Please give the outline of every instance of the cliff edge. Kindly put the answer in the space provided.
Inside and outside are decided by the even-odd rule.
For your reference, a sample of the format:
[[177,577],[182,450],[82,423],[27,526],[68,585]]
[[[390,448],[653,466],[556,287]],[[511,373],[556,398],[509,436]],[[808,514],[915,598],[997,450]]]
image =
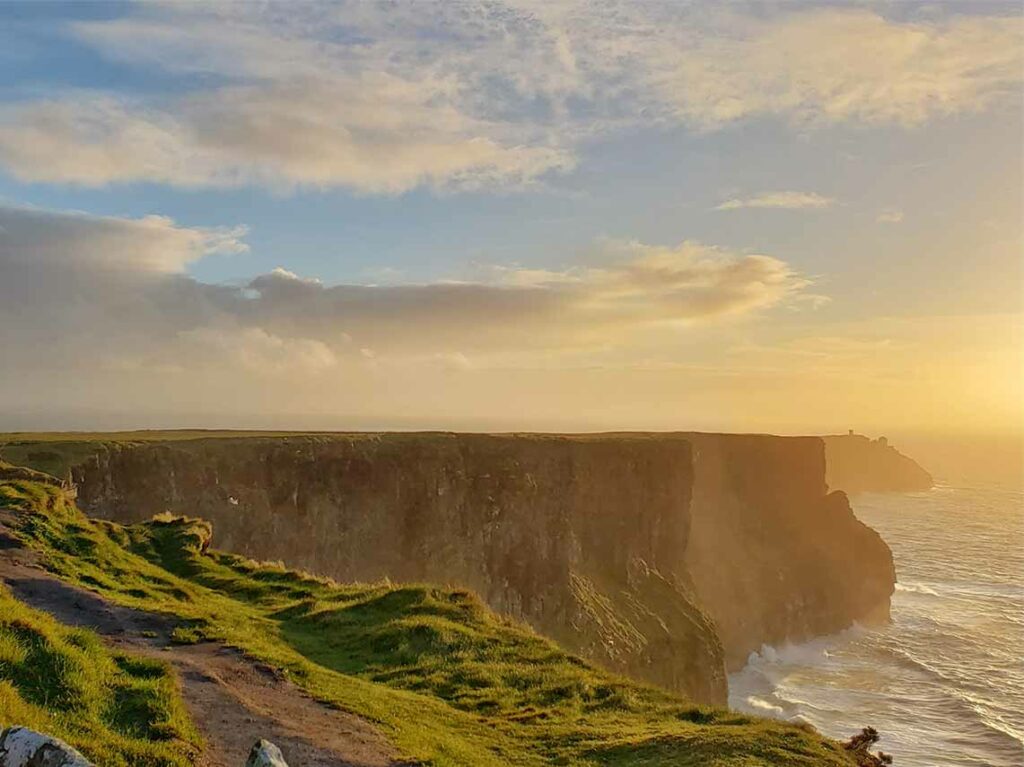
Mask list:
[[761,644],[798,641],[887,614],[894,578],[891,554],[881,538],[855,518],[843,493],[829,493],[825,481],[825,447],[821,439],[716,434],[482,435],[426,433],[418,434],[344,434],[101,442],[71,470],[82,506],[93,514],[133,523],[165,510],[211,519],[218,547],[263,560],[280,560],[345,581],[435,582],[473,589],[494,609],[520,620],[602,666],[682,692],[699,701],[724,703],[726,669],[739,667]]
[[874,440],[852,432],[846,435],[833,435],[824,437],[826,452],[826,482],[830,488],[852,494],[864,492],[907,492],[928,490],[935,484],[932,476],[913,459],[899,452],[883,437]]
[[687,548],[692,480],[691,444],[684,439],[464,435],[433,433],[222,439],[107,446],[73,471],[82,506],[94,514],[135,523],[163,510],[203,517],[214,523],[218,547],[263,560],[279,560],[344,581],[432,582],[472,589],[497,611],[522,621],[604,667],[687,693],[697,700],[724,704],[727,694],[723,649],[712,623],[696,600],[684,573],[673,571],[676,553]]

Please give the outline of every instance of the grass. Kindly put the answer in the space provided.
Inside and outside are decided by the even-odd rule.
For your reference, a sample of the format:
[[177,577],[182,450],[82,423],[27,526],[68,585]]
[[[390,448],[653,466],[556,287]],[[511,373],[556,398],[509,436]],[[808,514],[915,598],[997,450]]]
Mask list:
[[17,511],[17,536],[41,553],[46,566],[66,580],[89,588],[120,604],[176,616],[180,623],[173,641],[190,642],[209,640],[225,643],[277,668],[318,699],[373,720],[404,754],[433,765],[699,765],[706,767],[781,765],[825,767],[856,764],[848,752],[808,728],[695,705],[671,694],[601,671],[524,628],[494,615],[473,594],[421,585],[345,584],[207,549],[210,525],[200,520],[162,516],[132,527],[87,518],[53,485],[18,477],[0,484],[0,506]]
[[[106,451],[143,443],[169,443],[212,440],[267,439],[305,439],[309,438],[359,440],[375,441],[384,436],[390,441],[406,441],[435,440],[440,435],[452,435],[452,432],[426,431],[301,431],[186,429],[155,429],[108,432],[0,432],[0,461],[41,471],[58,478],[67,478],[71,469]],[[602,440],[610,436],[621,437],[659,439],[672,436],[672,433],[570,433],[561,435],[526,432],[518,435],[542,441],[569,437],[582,440]]]
[[113,767],[184,767],[193,763],[192,755],[198,752],[200,740],[185,711],[173,676],[163,663],[110,652],[95,633],[62,625],[45,614],[29,608],[14,599],[5,587],[0,586],[0,726],[24,725],[66,740],[98,764]]
[[244,437],[291,437],[324,434],[319,432],[262,431],[184,429],[174,430],[142,430],[115,432],[0,432],[0,460],[13,465],[27,467],[61,478],[66,478],[73,466],[79,465],[98,453],[121,446],[149,442],[175,442],[205,439],[226,439]]

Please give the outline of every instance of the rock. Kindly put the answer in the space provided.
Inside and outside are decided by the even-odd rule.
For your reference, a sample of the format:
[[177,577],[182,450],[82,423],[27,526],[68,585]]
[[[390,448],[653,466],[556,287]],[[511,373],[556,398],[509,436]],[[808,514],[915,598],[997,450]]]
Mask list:
[[94,767],[91,763],[76,750],[59,739],[19,726],[4,729],[0,735],[0,767]]
[[264,739],[260,739],[253,746],[244,767],[288,767],[288,766],[279,748],[272,743]]

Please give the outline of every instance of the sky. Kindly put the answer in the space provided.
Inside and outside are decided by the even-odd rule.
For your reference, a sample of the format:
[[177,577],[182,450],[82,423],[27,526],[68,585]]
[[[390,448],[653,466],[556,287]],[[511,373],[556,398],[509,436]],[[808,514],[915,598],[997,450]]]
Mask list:
[[177,426],[520,429],[687,429],[805,433],[846,431],[919,437],[941,433],[1011,436],[1022,429],[1022,217],[1024,25],[1016,2],[447,2],[443,3],[2,3],[0,15],[0,429]]

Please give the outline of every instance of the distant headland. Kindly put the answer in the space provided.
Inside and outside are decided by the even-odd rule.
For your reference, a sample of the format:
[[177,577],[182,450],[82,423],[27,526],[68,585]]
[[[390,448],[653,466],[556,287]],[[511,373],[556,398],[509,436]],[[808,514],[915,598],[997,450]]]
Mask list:
[[851,430],[848,434],[825,436],[826,456],[826,481],[830,489],[844,491],[849,494],[865,492],[904,492],[930,489],[935,484],[932,475],[914,460],[895,449],[884,436],[873,440],[866,436],[855,433]]

